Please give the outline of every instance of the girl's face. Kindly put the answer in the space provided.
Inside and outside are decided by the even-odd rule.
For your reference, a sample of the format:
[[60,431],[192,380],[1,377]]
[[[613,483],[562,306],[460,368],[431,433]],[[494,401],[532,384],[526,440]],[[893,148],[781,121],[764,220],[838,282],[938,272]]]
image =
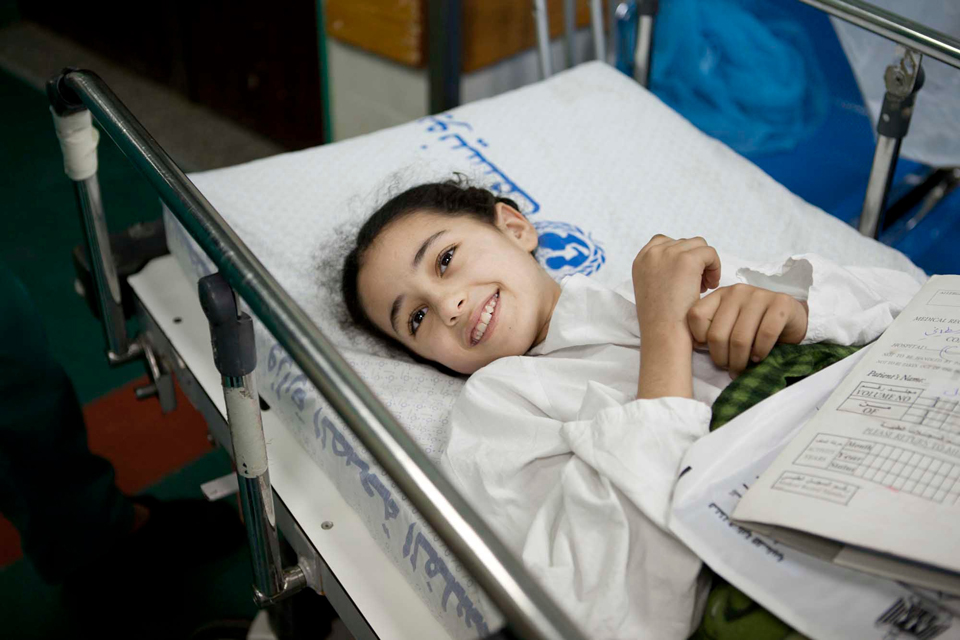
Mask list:
[[522,214],[504,203],[497,204],[495,226],[468,216],[453,217],[424,212],[411,214],[387,226],[368,249],[358,275],[359,302],[374,324],[417,354],[467,375],[498,358],[523,354],[544,339],[560,288],[530,254],[538,245],[537,232]]

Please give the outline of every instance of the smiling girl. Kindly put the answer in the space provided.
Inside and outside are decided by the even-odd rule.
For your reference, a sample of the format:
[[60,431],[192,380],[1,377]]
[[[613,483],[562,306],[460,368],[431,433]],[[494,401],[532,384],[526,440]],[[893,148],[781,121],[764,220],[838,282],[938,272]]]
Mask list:
[[446,472],[502,538],[591,636],[598,638],[687,638],[698,620],[705,592],[699,559],[666,530],[671,494],[685,449],[709,431],[710,406],[733,376],[766,356],[778,341],[865,344],[880,334],[921,286],[907,274],[883,269],[842,268],[810,253],[763,266],[722,258],[702,238],[676,239],[656,235],[638,252],[629,282],[613,290],[577,274],[557,284],[536,260],[537,233],[513,202],[484,190],[449,182],[420,185],[392,198],[364,224],[345,263],[341,290],[354,322],[403,346],[417,357],[470,376],[452,411],[450,438],[441,462]]

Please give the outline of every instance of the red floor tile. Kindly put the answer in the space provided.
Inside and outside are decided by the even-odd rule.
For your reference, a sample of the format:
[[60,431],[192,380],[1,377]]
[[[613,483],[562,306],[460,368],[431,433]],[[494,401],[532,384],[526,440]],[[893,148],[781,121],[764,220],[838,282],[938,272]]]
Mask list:
[[[177,387],[177,409],[166,416],[161,414],[158,400],[153,398],[138,402],[132,389],[148,382],[145,377],[128,384],[86,405],[83,410],[88,432],[88,440],[91,451],[110,460],[115,468],[118,487],[126,493],[136,493],[155,483],[167,474],[180,468],[211,450],[207,437],[206,423]],[[18,533],[8,521],[0,516],[0,568],[18,560],[21,555]]]

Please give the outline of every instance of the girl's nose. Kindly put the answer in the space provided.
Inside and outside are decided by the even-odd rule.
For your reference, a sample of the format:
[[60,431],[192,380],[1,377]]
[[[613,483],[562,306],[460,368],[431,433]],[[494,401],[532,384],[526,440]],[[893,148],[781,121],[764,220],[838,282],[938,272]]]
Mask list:
[[451,292],[442,302],[441,312],[446,324],[451,325],[455,324],[462,314],[466,312],[465,296],[458,292]]

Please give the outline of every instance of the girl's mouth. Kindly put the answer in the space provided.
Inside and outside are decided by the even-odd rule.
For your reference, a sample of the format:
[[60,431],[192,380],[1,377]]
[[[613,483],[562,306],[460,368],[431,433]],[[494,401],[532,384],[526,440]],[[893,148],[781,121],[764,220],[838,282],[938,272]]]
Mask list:
[[492,333],[492,326],[499,315],[499,303],[500,293],[498,289],[495,294],[489,298],[484,306],[481,310],[478,318],[470,337],[470,345],[475,346]]

